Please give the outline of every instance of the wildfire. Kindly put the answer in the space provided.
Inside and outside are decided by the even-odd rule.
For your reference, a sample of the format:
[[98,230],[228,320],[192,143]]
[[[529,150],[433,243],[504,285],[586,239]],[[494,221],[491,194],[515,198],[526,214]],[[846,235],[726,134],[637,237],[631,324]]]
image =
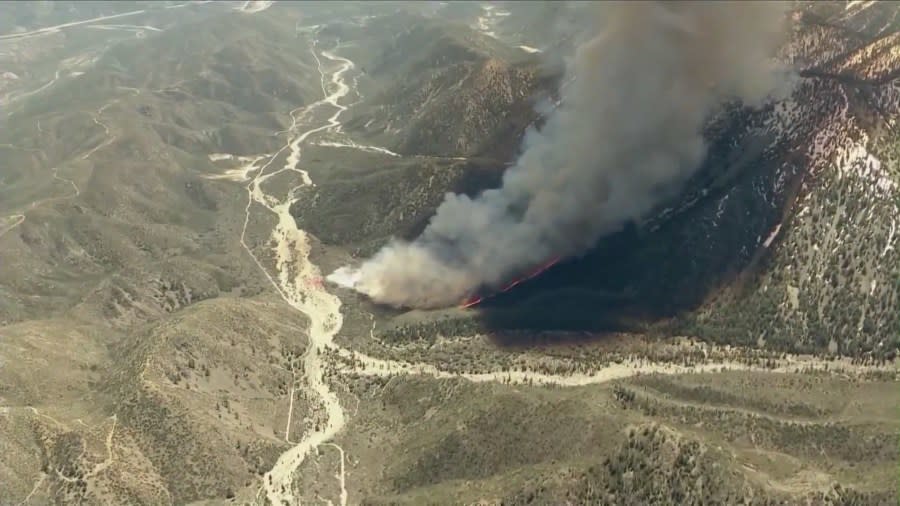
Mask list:
[[553,258],[533,269],[527,273],[513,280],[505,285],[497,291],[486,295],[477,295],[463,301],[460,306],[462,308],[470,308],[497,294],[507,292],[521,283],[538,276],[559,262],[562,257],[553,257]]
[[320,289],[320,290],[324,288],[324,278],[320,276],[309,276],[303,278],[303,283],[308,286],[315,289]]

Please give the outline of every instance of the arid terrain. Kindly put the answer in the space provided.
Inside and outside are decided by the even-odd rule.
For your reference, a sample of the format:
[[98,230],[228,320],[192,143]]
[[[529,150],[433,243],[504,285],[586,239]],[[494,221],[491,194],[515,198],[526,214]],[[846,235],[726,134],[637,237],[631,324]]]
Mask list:
[[793,91],[756,110],[728,103],[708,122],[708,158],[684,191],[644,219],[604,239],[593,250],[469,307],[407,311],[386,308],[323,280],[334,269],[370,256],[392,237],[415,238],[448,191],[475,194],[498,185],[528,128],[539,126],[565,86],[560,63],[573,46],[550,25],[580,29],[578,12],[543,2],[2,2],[0,6],[0,504],[274,504],[896,504],[900,495],[900,125],[900,7],[894,2],[797,2],[791,8],[792,35],[777,59],[797,71]]

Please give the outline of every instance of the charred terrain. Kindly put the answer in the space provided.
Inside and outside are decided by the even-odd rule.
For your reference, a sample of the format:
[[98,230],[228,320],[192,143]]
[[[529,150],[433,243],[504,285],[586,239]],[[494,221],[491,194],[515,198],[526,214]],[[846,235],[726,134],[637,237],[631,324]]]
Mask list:
[[683,192],[576,258],[562,260],[504,291],[486,290],[477,304],[432,311],[391,310],[322,280],[325,273],[373,254],[393,236],[413,238],[422,231],[446,192],[477,193],[499,185],[528,128],[540,125],[564,88],[561,66],[574,41],[557,37],[559,25],[578,33],[578,12],[541,2],[346,2],[256,2],[0,2],[0,504],[12,504],[706,504],[897,504],[898,497],[900,386],[897,362],[900,334],[900,10],[893,2],[798,2],[791,7],[792,37],[777,56],[800,73],[792,93],[757,109],[727,103],[707,124],[708,157]]

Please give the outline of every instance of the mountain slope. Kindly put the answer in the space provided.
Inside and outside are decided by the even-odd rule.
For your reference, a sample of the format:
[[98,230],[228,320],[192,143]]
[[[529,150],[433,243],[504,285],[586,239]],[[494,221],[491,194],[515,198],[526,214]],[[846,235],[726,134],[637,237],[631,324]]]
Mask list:
[[[0,142],[4,147],[0,208],[4,218],[0,272],[0,334],[4,343],[0,358],[0,403],[3,407],[4,452],[0,503],[18,503],[27,496],[34,502],[181,504],[198,499],[231,495],[269,469],[288,439],[307,430],[302,417],[291,419],[283,400],[293,390],[307,322],[297,313],[265,295],[256,268],[237,242],[244,217],[243,190],[232,183],[211,178],[246,162],[233,157],[208,157],[216,153],[273,150],[279,141],[271,133],[291,126],[288,110],[312,101],[320,91],[315,60],[309,53],[293,52],[295,19],[281,17],[257,18],[220,10],[198,21],[193,15],[159,35],[115,44],[77,75],[66,76],[40,94],[20,100],[1,119]],[[48,44],[68,31],[41,39]]]
[[[502,160],[513,155],[510,146],[517,145],[524,128],[535,120],[534,106],[549,96],[553,79],[545,74],[536,58],[465,27],[408,15],[373,20],[363,28],[360,37],[368,37],[370,33],[396,33],[393,37],[368,50],[368,58],[355,58],[366,72],[361,84],[364,96],[348,117],[346,128],[377,145],[382,145],[400,153],[440,156],[497,156]],[[366,92],[366,80],[372,91]]]
[[[109,21],[103,29],[78,25],[32,36],[0,39],[0,69],[22,75],[0,93],[0,297],[0,503],[165,504],[625,503],[892,504],[896,501],[897,430],[897,270],[893,220],[897,215],[896,5],[800,3],[794,40],[781,57],[800,65],[802,77],[792,97],[757,112],[731,105],[709,123],[710,156],[683,195],[603,242],[584,259],[567,262],[472,309],[401,312],[375,306],[357,294],[327,285],[321,275],[376,250],[392,236],[416,237],[447,191],[475,193],[498,184],[528,125],[541,123],[535,105],[552,101],[560,86],[555,57],[515,47],[532,43],[520,27],[537,25],[545,10],[515,4],[289,3],[194,3]],[[108,11],[77,9],[31,23],[66,23]]]
[[[802,349],[878,358],[893,358],[900,343],[900,291],[900,259],[896,251],[895,220],[900,202],[900,172],[895,152],[900,139],[895,126],[900,109],[900,95],[890,79],[900,74],[900,59],[889,48],[897,46],[898,23],[877,27],[875,37],[865,40],[868,19],[888,20],[891,13],[886,5],[877,5],[875,14],[865,11],[832,13],[828,24],[843,26],[842,33],[829,33],[827,43],[846,48],[843,53],[813,58],[799,50],[787,56],[808,64],[800,73],[813,76],[803,82],[795,97],[813,97],[821,105],[814,120],[795,119],[812,127],[801,147],[808,176],[788,219],[774,232],[778,246],[758,269],[763,274],[732,296],[716,302],[695,320],[703,335],[717,334],[728,340],[741,339],[735,332],[746,331],[743,341],[769,343],[790,349]],[[820,31],[825,25],[812,15],[804,15],[802,24]]]
[[800,352],[825,352],[889,358],[895,355],[900,331],[896,251],[892,221],[897,212],[898,169],[893,154],[898,140],[893,126],[900,111],[896,88],[890,80],[900,64],[889,48],[895,47],[896,23],[871,27],[868,19],[891,20],[891,4],[876,4],[861,10],[827,12],[834,6],[814,4],[797,13],[793,41],[783,49],[781,58],[797,66],[802,76],[790,97],[756,111],[728,107],[707,126],[710,149],[707,161],[681,197],[664,205],[640,223],[606,239],[583,258],[560,264],[538,278],[486,304],[475,329],[531,328],[608,329],[643,327],[639,322],[678,317],[658,331],[700,335],[710,340]]

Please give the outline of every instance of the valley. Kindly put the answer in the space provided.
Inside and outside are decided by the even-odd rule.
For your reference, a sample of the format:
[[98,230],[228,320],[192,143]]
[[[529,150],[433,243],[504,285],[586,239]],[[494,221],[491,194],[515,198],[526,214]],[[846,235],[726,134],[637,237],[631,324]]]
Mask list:
[[[72,29],[97,59],[71,73],[23,77],[0,107],[0,292],[0,477],[0,504],[86,503],[207,504],[418,504],[424,501],[506,504],[651,500],[653,482],[671,480],[696,500],[821,501],[891,504],[896,465],[897,347],[893,213],[896,208],[897,171],[891,126],[899,110],[893,87],[858,99],[886,113],[885,123],[871,129],[849,110],[864,107],[826,80],[811,82],[799,94],[843,93],[846,107],[824,116],[791,100],[746,120],[752,135],[783,118],[819,118],[823,125],[854,125],[835,162],[822,129],[802,133],[788,122],[762,159],[799,148],[789,143],[812,136],[813,165],[827,192],[805,179],[793,214],[767,211],[750,238],[741,237],[702,260],[735,250],[762,265],[760,277],[725,287],[695,310],[660,322],[630,324],[624,332],[555,327],[551,314],[572,300],[572,312],[596,299],[568,294],[553,271],[511,292],[510,312],[494,318],[490,307],[407,312],[383,308],[323,280],[326,274],[373,251],[391,236],[416,234],[446,191],[477,191],[496,183],[526,127],[539,119],[532,104],[553,95],[553,80],[535,59],[542,41],[501,41],[505,23],[526,23],[510,5],[478,10],[442,39],[427,31],[390,32],[391,25],[423,14],[395,11],[390,3],[338,24],[311,2],[308,7],[271,2],[187,3],[101,15],[0,35],[0,52],[20,52],[23,38],[50,49]],[[684,224],[707,212],[738,216],[759,203],[785,202],[783,173],[726,179],[720,196],[692,204],[670,221],[662,214],[659,237],[677,237],[689,248],[735,225],[689,227]],[[699,271],[661,263],[634,284],[642,295],[653,275],[664,296],[687,292],[685,279]],[[848,283],[861,285],[857,334],[829,323]],[[744,321],[733,308],[747,302],[775,305],[778,337]],[[862,267],[836,282],[815,271],[846,260]],[[639,245],[636,263],[621,271],[627,277],[654,261],[658,250]],[[394,63],[386,58],[392,49],[383,39],[408,51]],[[798,332],[792,319],[799,313],[810,330]],[[697,487],[695,473],[702,473],[715,483]],[[773,176],[779,191],[759,190]],[[175,21],[164,10],[192,13]],[[826,299],[811,307],[806,294]],[[786,301],[768,298],[778,287]],[[727,200],[752,203],[728,209]],[[811,247],[809,233],[826,241]]]

